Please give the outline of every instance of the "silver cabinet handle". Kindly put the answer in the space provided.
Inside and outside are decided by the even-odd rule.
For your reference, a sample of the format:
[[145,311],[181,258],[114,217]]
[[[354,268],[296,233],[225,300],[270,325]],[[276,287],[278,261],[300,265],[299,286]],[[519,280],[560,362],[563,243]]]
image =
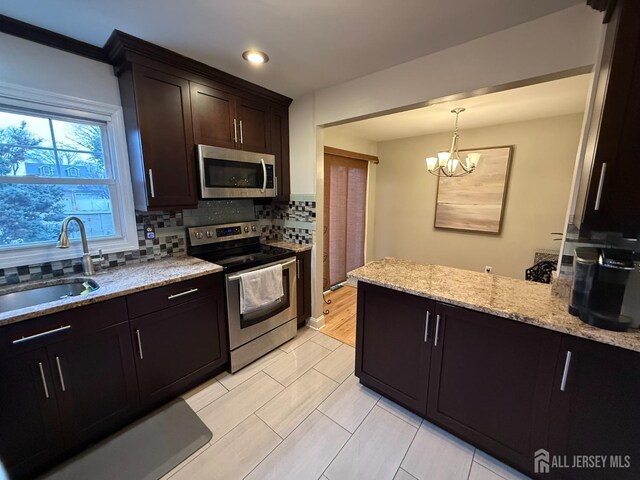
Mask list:
[[29,336],[20,338],[20,339],[13,340],[12,344],[18,344],[56,333],[70,329],[72,327],[69,325],[65,325],[55,329],[50,330]]
[[572,355],[572,351],[567,351],[566,356],[563,374],[561,382],[560,391],[564,392],[566,390],[566,386]]
[[297,279],[300,279],[300,267],[299,260],[296,260],[296,273]]
[[66,388],[64,379],[61,367],[60,360],[59,356],[55,356],[61,386],[62,391],[65,392]]
[[198,291],[198,288],[192,288],[192,289],[179,293],[170,295],[166,298],[169,300],[187,295],[192,294]]
[[138,347],[138,351],[139,357],[142,361],[143,358],[143,354],[141,340],[140,330],[138,329],[135,330],[137,341]]
[[151,197],[154,198],[155,198],[155,190],[154,185],[153,174],[152,169],[148,169],[149,180],[150,184],[150,189]]
[[234,137],[234,143],[236,143],[238,142],[237,131],[237,121],[234,117],[233,121]]
[[425,322],[424,341],[426,344],[428,340],[428,332],[430,317],[430,310],[427,310],[426,315]]
[[243,124],[242,120],[239,121],[240,139],[240,143],[243,144]]
[[436,317],[436,327],[434,337],[434,347],[437,347],[438,343],[439,330],[440,320],[440,314],[437,314]]
[[278,196],[278,177],[276,176],[274,176],[274,184],[275,196]]
[[263,185],[261,189],[260,188],[261,193],[264,193],[266,189],[267,179],[266,166],[263,158],[260,159],[261,163],[263,172]]
[[49,399],[49,393],[47,384],[45,376],[42,362],[38,362],[39,370],[40,370],[41,378],[44,390],[46,400],[47,399]]
[[601,167],[600,177],[598,187],[594,208],[595,211],[598,211],[600,207],[605,178],[606,172],[607,164],[608,163],[604,162]]

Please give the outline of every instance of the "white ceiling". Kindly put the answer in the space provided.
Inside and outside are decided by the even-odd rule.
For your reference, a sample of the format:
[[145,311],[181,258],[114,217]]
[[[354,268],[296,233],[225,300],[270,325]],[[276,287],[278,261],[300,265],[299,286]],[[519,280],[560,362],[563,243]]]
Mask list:
[[[198,60],[286,95],[294,97],[408,61],[584,2],[582,0],[270,0],[3,0],[0,13],[97,45],[102,46],[114,28],[131,34]],[[267,52],[271,59],[269,63],[257,68],[241,60],[241,52],[249,48],[256,48]]]
[[344,134],[376,141],[384,141],[421,135],[453,131],[455,116],[451,112],[452,108],[461,107],[468,109],[460,115],[459,127],[462,133],[467,129],[584,112],[589,87],[592,80],[592,73],[557,80],[454,101],[435,104],[430,106],[354,122],[330,128]]

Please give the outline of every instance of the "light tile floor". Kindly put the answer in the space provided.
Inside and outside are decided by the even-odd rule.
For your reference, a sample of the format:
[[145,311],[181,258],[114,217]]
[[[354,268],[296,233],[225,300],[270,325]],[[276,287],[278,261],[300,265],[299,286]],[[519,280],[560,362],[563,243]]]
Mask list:
[[295,339],[235,374],[223,373],[184,395],[185,400],[213,431],[212,441],[166,475],[163,480],[247,479],[338,480],[342,479],[421,480],[433,479],[470,480],[521,480],[527,477],[361,385],[354,375],[354,348],[305,327]]

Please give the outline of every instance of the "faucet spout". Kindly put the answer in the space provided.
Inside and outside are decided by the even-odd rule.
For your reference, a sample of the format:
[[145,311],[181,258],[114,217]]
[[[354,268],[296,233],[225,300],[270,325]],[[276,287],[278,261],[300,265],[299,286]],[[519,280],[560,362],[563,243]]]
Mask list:
[[63,220],[57,246],[59,248],[69,248],[70,244],[68,236],[68,226],[71,221],[75,221],[78,225],[80,230],[83,252],[82,262],[83,266],[83,274],[90,276],[95,275],[95,271],[89,250],[85,228],[83,222],[78,217],[70,216]]

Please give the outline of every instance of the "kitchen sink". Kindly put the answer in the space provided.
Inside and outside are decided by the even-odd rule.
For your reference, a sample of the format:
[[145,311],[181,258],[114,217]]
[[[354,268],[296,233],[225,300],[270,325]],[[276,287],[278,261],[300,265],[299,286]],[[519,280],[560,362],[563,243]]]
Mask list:
[[6,293],[0,295],[0,313],[38,305],[70,297],[85,295],[98,289],[99,285],[94,280],[87,278],[71,278],[69,279],[60,279],[30,283],[22,286],[17,286]]

